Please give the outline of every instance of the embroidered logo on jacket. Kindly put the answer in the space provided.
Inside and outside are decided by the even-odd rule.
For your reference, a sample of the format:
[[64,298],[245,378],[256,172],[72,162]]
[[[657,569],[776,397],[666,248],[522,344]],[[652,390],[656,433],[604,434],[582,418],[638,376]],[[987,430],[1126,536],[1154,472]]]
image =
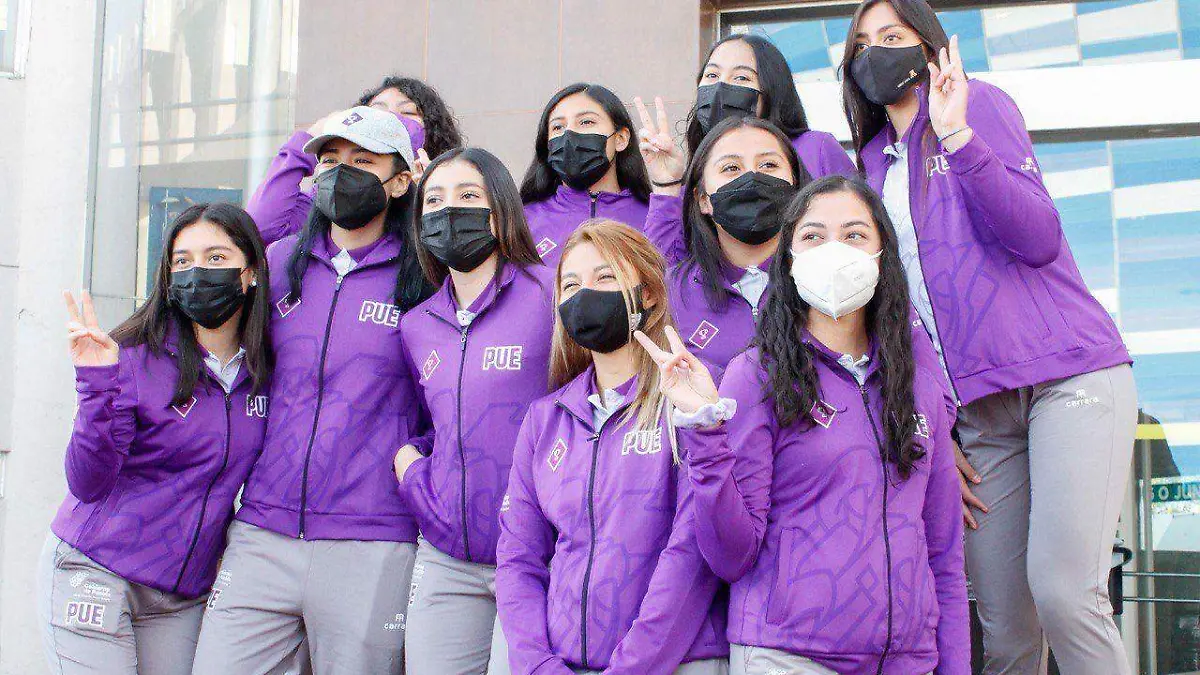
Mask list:
[[690,343],[700,349],[704,349],[718,333],[719,329],[713,324],[706,320],[703,320],[688,339]]
[[564,457],[567,450],[567,444],[562,439],[558,439],[552,449],[547,459],[547,463],[553,471],[557,471]]
[[926,415],[919,413],[915,413],[913,416],[916,423],[915,435],[922,438],[927,439],[931,438],[931,430]]
[[362,304],[358,318],[360,322],[368,322],[393,328],[397,327],[402,313],[399,307],[392,304],[369,300],[364,300]]
[[267,395],[259,395],[253,396],[247,395],[246,400],[246,415],[249,417],[256,417],[263,418],[267,417]]
[[511,507],[511,498],[509,494],[505,494],[502,500],[502,503],[499,509],[501,513],[509,511]]
[[662,449],[661,435],[661,429],[653,430],[636,430],[628,432],[624,435],[621,455],[625,456],[630,454],[647,455],[659,453]]
[[181,418],[186,418],[197,402],[197,399],[194,395],[187,403],[180,405],[176,405],[172,406],[172,409],[179,414]]
[[440,358],[436,350],[432,350],[422,365],[421,371],[424,379],[428,381],[432,376],[441,362]]
[[1035,159],[1032,157],[1026,157],[1020,168],[1025,171],[1033,173],[1040,173],[1040,169],[1037,164]]
[[513,346],[505,346],[485,347],[482,370],[486,372],[490,369],[512,371],[521,370],[523,346],[518,344]]
[[286,295],[278,301],[275,306],[281,318],[290,314],[293,309],[301,304],[302,300],[298,300],[293,303],[290,299],[290,295]]
[[75,624],[79,626],[102,629],[106,605],[95,603],[79,601],[69,601],[66,606],[66,614],[65,621],[67,625]]
[[946,175],[949,171],[949,165],[946,159],[945,155],[936,155],[926,160],[927,176],[931,178],[936,174]]
[[835,407],[823,401],[819,400],[813,404],[810,414],[815,422],[826,429],[830,427],[837,413],[837,411]]
[[536,250],[540,257],[543,257],[551,251],[557,248],[557,244],[547,236],[537,243]]

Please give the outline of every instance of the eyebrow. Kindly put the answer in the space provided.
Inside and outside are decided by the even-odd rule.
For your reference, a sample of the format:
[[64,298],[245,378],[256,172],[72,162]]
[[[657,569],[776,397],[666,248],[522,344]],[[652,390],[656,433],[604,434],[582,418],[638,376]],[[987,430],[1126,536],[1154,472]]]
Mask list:
[[[211,246],[204,249],[204,253],[208,253],[216,251],[230,251],[234,250],[230,247],[222,244]],[[189,253],[189,251],[185,249],[174,249],[171,255],[176,255]]]
[[[894,28],[903,27],[899,24],[892,23],[884,26],[876,30],[876,35],[890,29]],[[855,39],[869,37],[867,33],[863,31],[860,31],[855,34]]]
[[819,222],[812,221],[801,223],[800,227],[801,229],[809,227],[825,230],[827,229],[826,225]]
[[717,158],[714,162],[719,162],[723,161],[727,159],[733,159],[740,160],[741,156],[737,154],[733,153],[728,153]]

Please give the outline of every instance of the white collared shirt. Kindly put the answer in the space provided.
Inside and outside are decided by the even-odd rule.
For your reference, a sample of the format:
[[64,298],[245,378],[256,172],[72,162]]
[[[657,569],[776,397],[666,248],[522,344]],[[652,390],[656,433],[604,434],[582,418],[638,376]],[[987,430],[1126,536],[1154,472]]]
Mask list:
[[342,249],[330,260],[339,277],[343,277],[355,268],[358,264],[346,249]]
[[212,354],[205,354],[204,363],[220,383],[226,393],[230,393],[238,375],[246,354],[245,348],[239,348],[238,352],[226,363],[222,364],[219,358]]
[[838,363],[851,373],[860,386],[864,384],[867,376],[868,365],[870,362],[870,357],[865,354],[856,359],[851,354],[844,354],[838,358]]
[[768,285],[768,273],[756,266],[752,265],[747,267],[743,276],[732,285],[742,297],[746,299],[752,308],[757,308],[760,300]]
[[603,401],[601,395],[593,393],[588,398],[588,402],[593,406],[594,424],[594,429],[598,432],[607,420],[624,402],[624,397],[620,392],[615,389],[607,389],[603,391]]

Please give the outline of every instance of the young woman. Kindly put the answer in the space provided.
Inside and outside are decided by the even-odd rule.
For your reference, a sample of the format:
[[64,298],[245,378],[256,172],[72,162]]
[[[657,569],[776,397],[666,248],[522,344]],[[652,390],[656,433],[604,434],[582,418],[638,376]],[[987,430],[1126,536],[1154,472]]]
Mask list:
[[733,359],[722,380],[719,399],[703,363],[676,341],[670,353],[648,346],[663,369],[664,392],[677,407],[710,424],[680,437],[691,441],[688,462],[696,508],[697,540],[715,572],[732,584],[729,623],[732,674],[760,675],[781,672],[808,674],[967,675],[971,670],[958,483],[950,431],[952,423],[936,375],[916,365],[911,345],[907,291],[893,231],[880,199],[861,180],[832,175],[810,184],[787,206],[779,250],[770,267],[773,290],[763,309],[754,348]]
[[633,673],[644,675],[725,673],[724,602],[714,602],[719,583],[700,555],[693,527],[687,473],[677,459],[688,450],[676,444],[666,416],[655,363],[630,338],[637,328],[661,342],[671,322],[660,255],[643,235],[612,220],[585,222],[564,244],[556,278],[556,317],[549,378],[558,391],[531,404],[518,435],[508,493],[502,506],[497,575],[498,607],[514,674]]
[[610,90],[598,84],[576,83],[562,89],[551,97],[541,116],[535,142],[535,155],[523,179],[521,193],[526,215],[539,254],[547,265],[556,265],[567,237],[586,219],[601,217],[616,220],[640,230],[645,223],[650,189],[644,165],[633,142],[633,123],[620,99]]
[[[727,118],[756,117],[768,120],[788,137],[808,176],[816,178],[831,174],[854,175],[855,168],[838,141],[829,133],[810,129],[787,62],[777,47],[768,38],[751,34],[732,34],[713,45],[697,78],[697,97],[689,118],[685,136],[688,158],[695,156],[705,136]],[[668,262],[678,262],[684,253],[679,246],[684,231],[678,187],[683,179],[688,160],[675,142],[669,122],[659,100],[657,120],[652,120],[640,99],[635,99],[642,121],[638,144],[655,191],[649,203],[647,230],[655,244],[668,254]]]
[[965,77],[955,40],[949,41],[933,10],[922,0],[863,2],[853,18],[846,43],[843,92],[859,160],[872,186],[882,194],[896,229],[912,298],[941,355],[962,406],[957,429],[969,464],[960,462],[976,495],[964,486],[964,497],[987,505],[967,539],[967,562],[983,625],[988,673],[1034,673],[1039,667],[1043,632],[1063,672],[1128,673],[1128,662],[1112,616],[1106,587],[1112,543],[1130,465],[1137,406],[1129,355],[1110,316],[1087,290],[1062,233],[1059,216],[1042,181],[1027,129],[1012,99],[992,85]]
[[303,231],[274,244],[267,253],[274,275],[270,290],[273,344],[277,358],[271,412],[262,451],[247,482],[202,631],[194,672],[200,675],[265,672],[281,665],[305,638],[316,673],[401,673],[408,586],[416,546],[417,524],[390,471],[397,449],[422,432],[415,385],[402,354],[399,318],[426,297],[413,248],[405,239],[412,212],[411,179],[412,148],[405,127],[392,113],[359,106],[334,119],[304,148],[319,157],[314,206]]
[[531,402],[546,395],[552,324],[552,283],[535,250],[514,181],[500,160],[483,149],[467,148],[448,151],[429,165],[416,192],[415,243],[426,277],[442,290],[405,315],[400,324],[404,349],[437,434],[401,449],[395,461],[402,492],[416,515],[421,530],[408,615],[405,656],[407,675],[481,674],[488,672],[496,609],[496,543],[499,536],[499,512],[509,476],[515,439],[523,414]]
[[190,674],[206,598],[213,585],[236,495],[261,449],[267,414],[267,389],[274,363],[268,338],[269,302],[263,289],[269,283],[263,244],[248,214],[229,204],[199,204],[186,209],[168,228],[151,298],[109,336],[99,329],[90,296],[84,291],[81,311],[67,292],[69,350],[76,370],[79,407],[65,461],[69,493],[55,518],[40,561],[39,614],[50,671],[58,675],[99,672],[129,675]]
[[[300,231],[312,207],[312,192],[302,186],[303,181],[314,174],[316,157],[303,149],[327,124],[331,118],[342,119],[344,111],[338,110],[319,120],[307,129],[297,130],[278,152],[261,184],[247,202],[247,209],[254,218],[268,244]],[[418,79],[389,76],[377,87],[363,94],[357,104],[390,112],[401,119],[408,131],[414,153],[413,172],[417,178],[429,158],[462,145],[462,138],[452,113],[436,91]]]
[[768,283],[767,264],[778,248],[781,209],[809,179],[786,136],[765,119],[747,116],[723,120],[701,141],[686,174],[682,199],[687,222],[682,243],[687,252],[685,259],[669,271],[668,284],[671,310],[685,340],[706,364],[719,370],[750,343]]

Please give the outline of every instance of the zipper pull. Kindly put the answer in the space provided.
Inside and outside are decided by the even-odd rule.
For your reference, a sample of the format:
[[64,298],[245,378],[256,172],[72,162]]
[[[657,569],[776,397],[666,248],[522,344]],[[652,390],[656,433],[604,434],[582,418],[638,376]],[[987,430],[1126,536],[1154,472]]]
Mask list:
[[345,276],[345,274],[339,274],[336,279],[335,290],[340,289]]
[[226,392],[224,395],[225,405],[227,413],[231,411],[231,392]]
[[469,328],[464,326],[461,330],[461,337],[460,342],[461,350],[465,352],[467,340],[467,336]]

